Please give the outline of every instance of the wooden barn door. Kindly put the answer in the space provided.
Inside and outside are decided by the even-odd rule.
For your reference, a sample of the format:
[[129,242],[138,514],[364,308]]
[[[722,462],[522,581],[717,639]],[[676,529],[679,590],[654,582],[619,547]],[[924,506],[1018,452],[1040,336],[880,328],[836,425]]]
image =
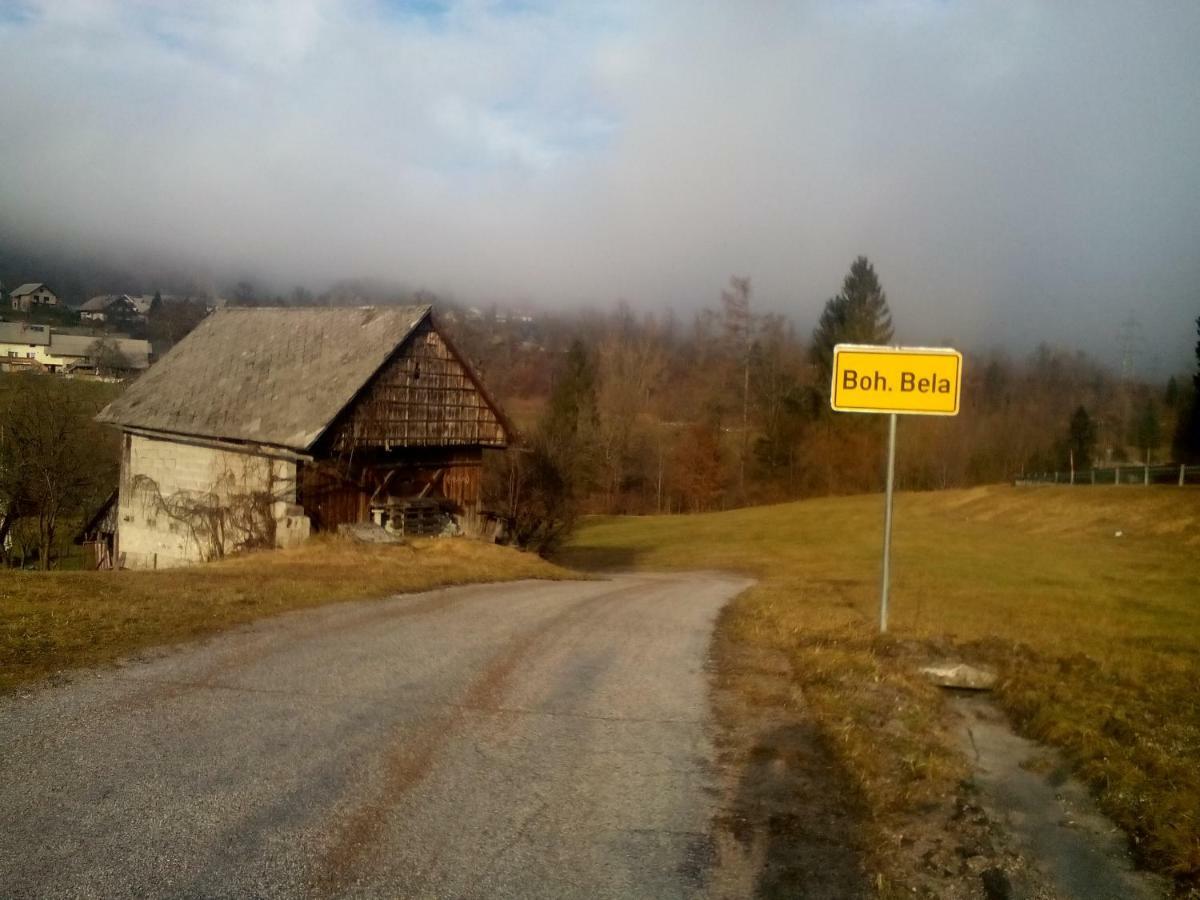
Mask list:
[[335,531],[338,525],[366,521],[369,517],[366,493],[353,481],[331,466],[318,463],[300,463],[298,500],[316,531]]

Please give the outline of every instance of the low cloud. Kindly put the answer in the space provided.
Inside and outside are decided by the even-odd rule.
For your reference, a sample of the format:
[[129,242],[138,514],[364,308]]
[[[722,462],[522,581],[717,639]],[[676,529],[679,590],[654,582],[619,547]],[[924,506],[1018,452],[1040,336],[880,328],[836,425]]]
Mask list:
[[7,67],[0,99],[0,225],[38,240],[90,248],[157,252],[296,284],[354,275],[393,279],[469,297],[562,305],[615,300],[685,309],[712,303],[730,273],[752,275],[759,304],[811,322],[858,252],[875,260],[891,299],[901,340],[1028,346],[1042,339],[1077,344],[1112,362],[1119,325],[1133,310],[1162,371],[1187,364],[1191,321],[1200,311],[1196,150],[1200,143],[1200,7],[1187,3],[958,3],[927,0],[764,4],[239,2],[0,1],[0,47]]

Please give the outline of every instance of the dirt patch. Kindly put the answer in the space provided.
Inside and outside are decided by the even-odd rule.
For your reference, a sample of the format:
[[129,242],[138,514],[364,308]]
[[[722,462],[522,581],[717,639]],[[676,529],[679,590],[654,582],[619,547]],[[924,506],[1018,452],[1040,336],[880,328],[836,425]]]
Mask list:
[[729,628],[717,627],[713,651],[713,700],[716,712],[718,757],[725,789],[720,811],[713,825],[716,849],[712,880],[714,897],[808,898],[919,897],[953,900],[1012,898],[1040,900],[1056,897],[1043,874],[1030,868],[1023,854],[984,806],[974,782],[964,779],[950,794],[884,820],[871,811],[852,774],[844,768],[830,744],[834,737],[806,713],[804,697],[785,654],[729,638]]

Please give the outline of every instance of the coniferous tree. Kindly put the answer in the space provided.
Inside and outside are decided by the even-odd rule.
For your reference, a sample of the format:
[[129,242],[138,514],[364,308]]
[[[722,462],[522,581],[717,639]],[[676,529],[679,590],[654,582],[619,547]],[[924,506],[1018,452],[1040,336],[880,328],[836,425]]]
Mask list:
[[1193,389],[1190,401],[1182,411],[1174,438],[1174,449],[1178,461],[1187,463],[1200,462],[1200,316],[1196,320],[1198,339],[1196,345],[1197,369],[1192,378]]
[[592,482],[597,411],[595,370],[585,346],[579,339],[573,341],[567,353],[563,372],[553,387],[546,410],[524,459],[515,454],[511,476],[509,508],[514,536],[518,543],[542,553],[551,552],[572,530],[579,513],[581,502]]
[[885,293],[873,267],[865,256],[859,256],[852,264],[844,280],[841,292],[826,302],[818,325],[813,334],[812,355],[818,369],[819,382],[827,392],[832,372],[833,347],[839,343],[888,344],[893,336],[893,324]]
[[1180,398],[1180,390],[1176,378],[1172,375],[1168,379],[1164,393],[1163,400],[1165,406],[1169,409],[1174,409],[1178,403]]
[[1072,415],[1069,424],[1067,445],[1072,456],[1074,469],[1085,469],[1090,467],[1097,438],[1097,430],[1095,424],[1085,409],[1081,404]]
[[540,436],[550,451],[575,473],[577,482],[582,482],[591,456],[588,445],[594,432],[596,416],[596,373],[588,352],[582,341],[575,339],[568,350],[563,371],[553,388],[540,429]]
[[1161,428],[1157,406],[1152,399],[1147,399],[1138,418],[1134,436],[1136,445],[1144,458],[1148,461],[1150,457],[1150,453],[1158,447],[1161,437]]

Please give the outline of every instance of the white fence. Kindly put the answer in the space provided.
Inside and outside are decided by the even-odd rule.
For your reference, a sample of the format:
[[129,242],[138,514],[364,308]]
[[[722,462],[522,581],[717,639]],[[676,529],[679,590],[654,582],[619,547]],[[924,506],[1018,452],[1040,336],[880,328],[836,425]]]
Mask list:
[[1200,485],[1200,465],[1160,465],[1156,466],[1128,464],[1067,471],[1043,472],[1025,474],[1014,481],[1018,485],[1049,484],[1072,485],[1183,485]]

